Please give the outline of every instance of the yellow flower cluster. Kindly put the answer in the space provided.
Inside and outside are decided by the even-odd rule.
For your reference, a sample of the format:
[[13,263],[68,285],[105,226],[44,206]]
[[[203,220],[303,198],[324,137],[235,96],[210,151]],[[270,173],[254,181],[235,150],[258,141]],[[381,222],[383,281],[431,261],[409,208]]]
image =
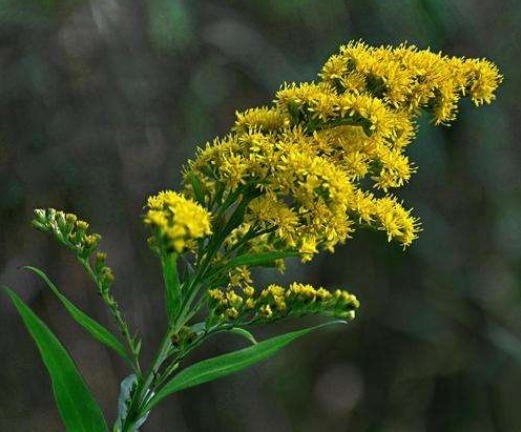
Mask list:
[[415,136],[417,118],[424,110],[432,115],[435,124],[447,123],[455,119],[459,99],[467,95],[477,105],[491,102],[502,78],[495,65],[486,60],[466,59],[445,56],[406,45],[395,47],[372,47],[359,42],[344,46],[325,63],[318,82],[284,85],[277,93],[273,106],[250,109],[238,114],[235,126],[230,134],[207,144],[188,165],[185,174],[186,194],[196,196],[192,179],[197,178],[200,200],[210,209],[218,208],[230,197],[250,198],[239,233],[254,230],[264,233],[249,242],[250,250],[297,250],[305,262],[320,250],[330,250],[347,239],[357,226],[369,226],[385,232],[389,240],[395,240],[408,247],[417,236],[420,224],[392,193],[391,189],[404,186],[416,169],[404,152]]
[[419,109],[424,108],[431,112],[436,124],[452,121],[456,118],[458,101],[463,96],[469,96],[475,105],[491,102],[495,97],[494,92],[503,79],[497,67],[486,59],[469,59],[445,56],[440,53],[434,53],[429,50],[418,50],[415,46],[403,44],[397,47],[371,47],[361,42],[355,42],[341,47],[340,53],[331,57],[324,66],[320,75],[324,82],[333,86],[339,93],[350,92],[356,94],[366,94],[379,99],[387,105],[397,110],[403,110],[408,113],[417,114]]
[[209,308],[213,312],[213,316],[219,320],[232,321],[236,323],[248,323],[262,321],[269,321],[290,316],[295,317],[314,314],[323,314],[345,319],[353,319],[355,315],[355,310],[359,307],[359,303],[355,296],[345,291],[337,290],[330,292],[322,287],[317,289],[309,285],[292,283],[289,288],[284,288],[278,285],[272,284],[256,295],[254,288],[250,286],[243,288],[241,292],[231,289],[226,290],[216,289],[209,290],[208,295]]
[[163,191],[157,195],[149,197],[147,204],[148,210],[143,221],[153,229],[153,236],[149,239],[152,247],[164,248],[180,253],[187,249],[191,249],[193,241],[203,237],[211,233],[210,213],[201,206],[192,200],[180,194],[173,191]]

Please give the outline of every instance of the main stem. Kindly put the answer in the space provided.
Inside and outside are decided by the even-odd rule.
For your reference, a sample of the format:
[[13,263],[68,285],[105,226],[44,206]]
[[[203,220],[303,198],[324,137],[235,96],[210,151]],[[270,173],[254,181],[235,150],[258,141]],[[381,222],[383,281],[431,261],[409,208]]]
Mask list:
[[167,332],[162,341],[155,358],[147,374],[138,384],[138,386],[131,401],[127,415],[122,426],[122,432],[126,432],[130,431],[132,427],[145,413],[141,412],[141,408],[146,404],[146,400],[152,390],[151,386],[155,377],[165,360],[172,345],[171,338],[172,334],[176,334],[174,328],[173,328]]
[[[255,196],[244,196],[238,207],[234,210],[220,233],[213,238],[208,245],[208,250],[203,260],[199,262],[192,280],[187,287],[180,286],[179,297],[175,299],[180,303],[180,307],[173,310],[175,316],[169,316],[169,328],[163,339],[152,364],[146,375],[138,381],[138,386],[133,395],[121,432],[129,432],[134,425],[146,414],[146,409],[151,393],[156,390],[154,381],[169,354],[172,344],[172,339],[192,316],[190,312],[191,304],[204,281],[206,274],[210,268],[213,259],[226,237],[242,220],[243,213],[248,204]],[[161,380],[160,385],[169,378],[168,373]],[[197,346],[201,344],[203,340],[198,340]],[[165,277],[165,283],[169,284],[169,280]],[[165,271],[164,260],[163,256],[163,270]],[[188,295],[185,299],[183,294]],[[183,293],[186,288],[187,292]]]
[[172,337],[178,333],[181,328],[186,322],[186,317],[185,308],[181,308],[177,313],[164,336],[154,360],[147,373],[138,383],[138,387],[135,391],[130,403],[129,409],[124,421],[121,432],[129,432],[136,422],[143,417],[146,413],[144,409],[148,401],[149,396],[155,389],[153,388],[154,380],[167,358],[172,347]]

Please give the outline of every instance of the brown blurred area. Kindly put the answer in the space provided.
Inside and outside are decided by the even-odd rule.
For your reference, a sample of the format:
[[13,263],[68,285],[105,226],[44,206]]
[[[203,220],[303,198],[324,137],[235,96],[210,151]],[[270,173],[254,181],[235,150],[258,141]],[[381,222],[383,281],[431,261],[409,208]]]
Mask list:
[[[148,252],[140,216],[147,195],[179,184],[181,166],[199,145],[231,128],[235,110],[269,103],[282,81],[312,80],[327,57],[343,43],[361,38],[372,44],[396,44],[404,40],[453,55],[491,58],[506,76],[495,103],[479,109],[466,102],[461,105],[460,120],[451,127],[434,127],[425,120],[409,153],[420,169],[400,195],[424,222],[420,239],[404,253],[379,233],[361,232],[333,255],[325,253],[308,265],[291,265],[284,276],[263,272],[258,280],[299,280],[329,287],[345,287],[357,294],[363,306],[353,325],[316,334],[286,349],[282,354],[248,371],[172,396],[153,413],[142,431],[398,432],[419,431],[520,431],[521,345],[521,164],[519,96],[521,92],[521,3],[510,0],[398,0],[394,1],[300,0],[200,1],[160,0],[0,0],[0,283],[15,289],[52,328],[71,352],[111,422],[116,414],[118,387],[127,372],[118,358],[94,342],[68,316],[36,277],[18,268],[26,264],[40,266],[76,304],[105,324],[110,322],[92,286],[68,252],[28,226],[34,207],[55,207],[79,214],[103,235],[102,245],[118,278],[114,290],[132,326],[143,335],[145,358],[153,353],[165,324],[159,265]],[[0,431],[63,431],[45,370],[33,342],[4,294],[0,296]],[[220,336],[193,357],[204,358],[242,346],[243,340]],[[263,329],[259,337],[277,334],[296,324],[290,323]]]

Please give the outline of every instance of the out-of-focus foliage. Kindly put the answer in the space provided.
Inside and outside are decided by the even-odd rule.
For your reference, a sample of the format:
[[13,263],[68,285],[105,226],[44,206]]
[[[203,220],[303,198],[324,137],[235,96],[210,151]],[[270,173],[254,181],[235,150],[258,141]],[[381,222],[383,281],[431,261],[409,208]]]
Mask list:
[[[144,231],[135,217],[151,192],[180,185],[179,169],[198,144],[230,129],[235,110],[268,103],[281,81],[312,80],[322,63],[341,43],[362,38],[370,44],[396,44],[404,40],[453,55],[491,58],[506,77],[495,104],[476,111],[463,103],[459,122],[449,128],[421,127],[417,142],[409,149],[420,170],[401,194],[424,221],[420,239],[404,254],[375,233],[362,233],[334,255],[324,255],[306,267],[295,265],[286,271],[288,281],[298,279],[329,287],[346,286],[362,301],[358,320],[348,332],[330,332],[309,338],[260,368],[179,394],[151,416],[146,430],[207,431],[464,431],[521,430],[518,396],[521,383],[521,192],[518,96],[521,90],[519,69],[521,4],[513,1],[471,0],[324,1],[314,0],[187,1],[171,0],[0,1],[0,281],[24,289],[23,296],[68,346],[105,411],[114,417],[122,364],[114,354],[94,344],[78,327],[61,325],[69,319],[51,293],[33,276],[16,268],[25,263],[43,266],[73,301],[105,323],[109,320],[79,267],[48,238],[35,234],[28,225],[33,207],[58,207],[80,214],[102,233],[117,276],[113,289],[134,325],[148,330],[143,342],[150,347],[158,344],[162,294],[153,258],[148,257]],[[61,428],[46,376],[30,340],[5,297],[0,300],[0,384],[0,431],[47,431]],[[198,358],[236,348],[237,338],[218,338]]]

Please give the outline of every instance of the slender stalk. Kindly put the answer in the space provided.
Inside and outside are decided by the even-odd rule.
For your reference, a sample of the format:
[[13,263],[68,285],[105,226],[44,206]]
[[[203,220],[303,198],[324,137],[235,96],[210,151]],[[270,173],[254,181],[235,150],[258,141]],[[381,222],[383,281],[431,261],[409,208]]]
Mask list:
[[171,333],[169,330],[163,339],[153,362],[144,379],[138,382],[138,386],[131,400],[127,416],[125,417],[121,432],[128,432],[133,425],[145,414],[141,409],[142,404],[152,389],[150,387],[154,378],[164,361],[171,346]]
[[188,288],[187,296],[187,300],[182,308],[181,315],[188,308],[198,292],[198,286],[208,271],[211,267],[211,262],[221,247],[228,234],[242,222],[244,212],[249,203],[255,198],[256,194],[251,194],[249,195],[243,195],[243,199],[235,209],[220,232],[212,237],[207,247],[208,251],[206,255],[198,263],[196,273]]
[[110,294],[109,290],[104,288],[96,273],[92,268],[89,261],[89,257],[78,254],[75,246],[68,238],[70,230],[64,233],[56,229],[53,231],[58,241],[71,250],[75,251],[76,257],[89,276],[94,282],[98,291],[111,313],[112,317],[125,340],[128,355],[130,360],[129,363],[134,372],[137,376],[141,376],[141,369],[139,359],[140,343],[136,342],[135,338],[131,335],[129,328],[123,313],[119,309],[118,304]]
[[135,342],[134,338],[131,336],[129,328],[125,318],[114,299],[107,297],[109,293],[103,290],[99,281],[88,260],[78,257],[80,262],[88,274],[95,283],[103,299],[104,303],[108,306],[112,316],[116,324],[124,338],[128,348],[128,354],[130,355],[134,372],[139,376],[141,375],[141,369],[139,359],[139,347]]
[[[176,312],[178,316],[172,317],[174,321],[170,324],[151,365],[143,379],[138,382],[138,386],[131,400],[128,412],[122,427],[122,432],[127,432],[141,418],[148,412],[144,408],[148,400],[149,395],[155,391],[154,381],[165,361],[169,356],[172,345],[172,338],[181,328],[187,322],[183,318],[182,310]],[[180,291],[182,296],[182,284]]]
[[[193,351],[204,343],[211,336],[221,332],[229,330],[238,325],[233,324],[220,324],[205,331],[199,338],[194,341],[183,351],[179,353],[161,376],[159,380],[156,383],[154,390],[155,393],[159,392],[173,375],[171,374],[177,370],[181,361],[185,358]],[[255,319],[250,321],[238,324],[239,326],[248,325],[253,325],[257,323]],[[141,411],[143,412],[147,412],[149,407],[150,400],[147,400]]]
[[[243,199],[233,211],[220,231],[210,239],[210,242],[206,245],[207,253],[198,259],[195,266],[195,273],[187,287],[183,290],[183,283],[177,280],[176,284],[179,288],[177,300],[180,307],[170,311],[169,320],[170,324],[169,329],[163,339],[151,366],[143,379],[139,381],[138,386],[130,403],[129,410],[122,427],[122,432],[127,432],[142,416],[146,415],[149,395],[154,392],[169,379],[178,366],[180,360],[204,341],[212,332],[206,332],[203,337],[178,354],[171,362],[157,381],[156,379],[162,366],[169,356],[172,345],[172,337],[190,320],[202,304],[200,303],[194,308],[192,304],[204,283],[206,275],[211,268],[212,261],[229,233],[242,222],[243,213],[250,201],[254,198],[255,193],[247,196],[243,195]],[[169,291],[169,285],[173,282],[168,268],[176,267],[175,257],[173,262],[167,262],[168,257],[161,257],[164,272],[165,284],[165,289]],[[241,193],[236,192],[226,199],[226,206],[222,207],[225,211]],[[175,278],[180,277],[175,271]]]

